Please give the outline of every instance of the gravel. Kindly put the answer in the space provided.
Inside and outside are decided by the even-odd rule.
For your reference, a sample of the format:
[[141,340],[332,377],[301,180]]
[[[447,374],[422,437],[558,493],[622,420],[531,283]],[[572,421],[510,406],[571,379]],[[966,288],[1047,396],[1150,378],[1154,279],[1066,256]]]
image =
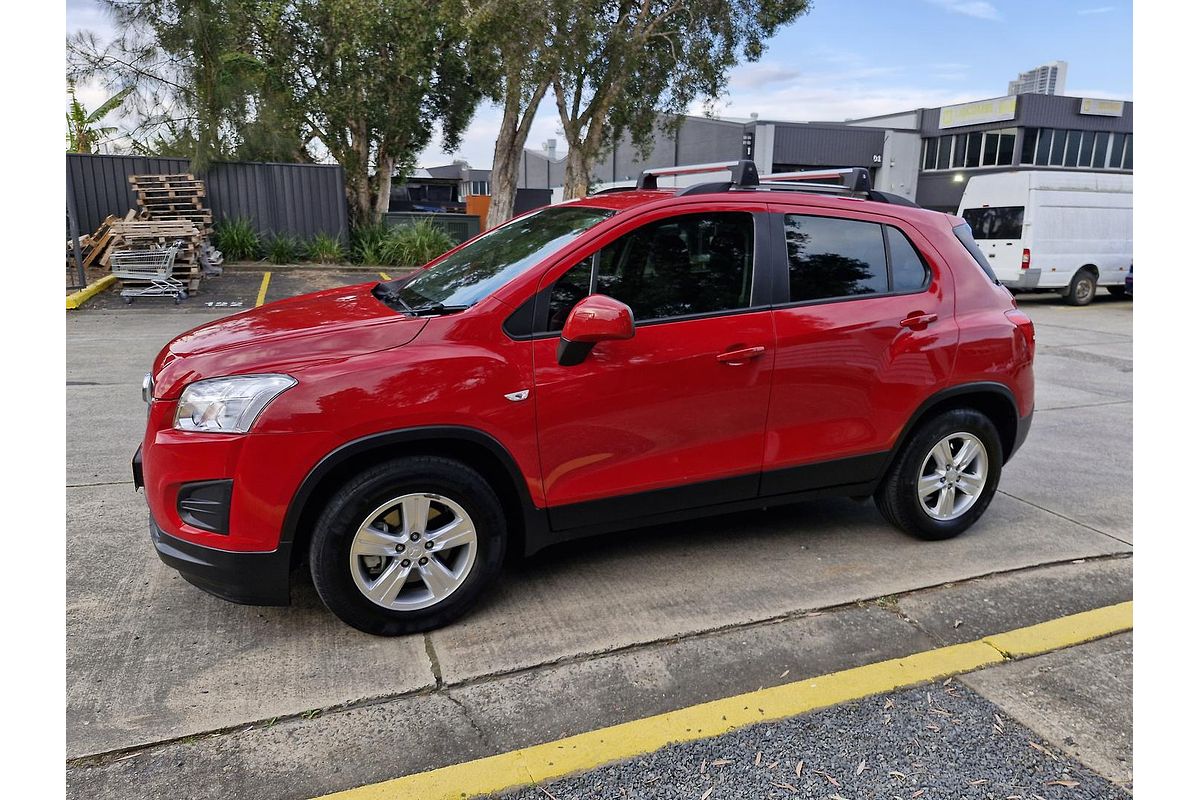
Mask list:
[[887,695],[879,696],[778,722],[756,725],[707,740],[670,746],[647,756],[505,795],[512,800],[572,800],[585,798],[725,800],[729,798],[830,798],[834,800],[976,798],[1007,800],[1090,800],[1094,798],[1128,798],[1130,794],[1062,754],[1027,729],[1006,718],[997,707],[954,680]]

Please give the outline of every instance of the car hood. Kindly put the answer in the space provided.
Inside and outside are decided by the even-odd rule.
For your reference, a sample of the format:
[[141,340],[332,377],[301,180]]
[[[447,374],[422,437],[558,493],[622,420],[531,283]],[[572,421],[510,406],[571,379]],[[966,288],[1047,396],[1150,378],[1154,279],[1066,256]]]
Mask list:
[[370,293],[376,283],[365,283],[300,296],[262,306],[200,326],[175,338],[160,352],[153,366],[156,399],[176,398],[186,384],[205,378],[285,370],[320,362],[343,359],[401,346],[413,340],[429,320],[407,316],[380,302]]

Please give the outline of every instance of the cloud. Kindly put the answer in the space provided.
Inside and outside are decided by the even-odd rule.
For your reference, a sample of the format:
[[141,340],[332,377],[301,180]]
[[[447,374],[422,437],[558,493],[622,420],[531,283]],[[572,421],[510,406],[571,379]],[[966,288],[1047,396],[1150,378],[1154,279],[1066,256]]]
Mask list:
[[927,0],[927,1],[947,11],[985,20],[999,20],[1001,16],[995,6],[984,0]]
[[1101,7],[1096,7],[1077,10],[1077,15],[1095,15],[1108,13],[1116,9],[1112,6],[1105,6]]

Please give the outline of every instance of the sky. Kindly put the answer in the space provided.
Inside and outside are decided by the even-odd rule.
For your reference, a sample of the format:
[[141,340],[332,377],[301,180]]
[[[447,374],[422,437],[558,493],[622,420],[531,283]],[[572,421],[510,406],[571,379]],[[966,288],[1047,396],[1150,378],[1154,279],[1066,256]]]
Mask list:
[[[812,0],[811,12],[780,31],[757,63],[739,65],[731,72],[728,91],[710,107],[715,116],[744,119],[757,112],[763,118],[800,121],[839,120],[1002,96],[1018,73],[1050,60],[1068,61],[1067,95],[1132,100],[1132,2],[1093,0],[1012,0]],[[455,153],[443,153],[439,137],[416,159],[420,166],[435,166],[461,157],[477,168],[490,168],[499,110],[483,103]],[[91,29],[104,38],[113,28],[96,0],[67,0],[67,30]],[[535,120],[527,146],[536,150],[548,138],[557,138],[560,157],[566,150],[552,97],[547,97]],[[103,101],[105,92],[90,86],[81,88],[80,97],[89,109]],[[692,113],[705,113],[702,103],[697,100]]]

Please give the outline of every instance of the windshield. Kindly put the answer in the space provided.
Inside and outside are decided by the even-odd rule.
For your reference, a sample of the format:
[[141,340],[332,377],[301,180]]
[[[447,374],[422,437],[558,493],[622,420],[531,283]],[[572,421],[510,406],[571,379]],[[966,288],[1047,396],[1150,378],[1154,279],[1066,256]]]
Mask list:
[[448,308],[473,305],[510,280],[576,239],[593,226],[614,214],[612,210],[579,206],[558,206],[541,209],[490,231],[437,263],[406,278],[382,284],[390,295],[412,310],[438,305]]
[[961,215],[970,226],[975,240],[995,239],[1002,240],[1018,240],[1022,238],[1022,228],[1024,208],[1017,206],[1009,207],[990,207],[965,209]]

